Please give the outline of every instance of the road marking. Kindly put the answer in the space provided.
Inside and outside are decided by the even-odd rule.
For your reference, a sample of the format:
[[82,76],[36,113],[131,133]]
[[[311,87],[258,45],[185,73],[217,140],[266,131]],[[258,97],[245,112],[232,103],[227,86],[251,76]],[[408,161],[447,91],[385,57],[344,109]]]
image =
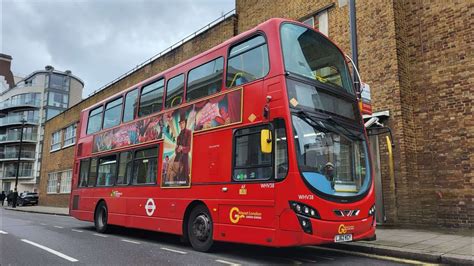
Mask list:
[[409,264],[420,265],[426,265],[426,263],[419,261],[414,260],[397,258],[393,257],[377,255],[373,254],[368,254],[359,252],[342,250],[330,248],[322,247],[309,246],[308,248],[330,251],[341,253],[349,254],[351,255],[367,257],[377,259],[391,261]]
[[93,235],[105,238],[109,237],[108,236],[101,234],[94,233]]
[[181,254],[187,254],[187,252],[182,251],[168,248],[164,248],[164,247],[160,249],[165,250]]
[[41,225],[46,226],[48,224],[43,223],[40,223]]
[[65,227],[59,226],[53,226],[53,227],[62,229],[63,228]]
[[121,239],[121,241],[135,244],[140,244],[140,242],[129,240],[125,239]]
[[221,259],[215,261],[221,263],[234,266],[238,266],[242,264],[239,264],[223,260],[219,260]]
[[20,240],[31,245],[35,246],[51,253],[69,261],[73,262],[77,262],[78,260],[69,256],[66,255],[60,252],[56,251],[52,249],[36,243],[25,239],[22,239]]
[[82,233],[83,231],[75,229],[71,229],[72,231]]
[[8,233],[4,231],[0,230],[0,234],[2,234],[7,235]]

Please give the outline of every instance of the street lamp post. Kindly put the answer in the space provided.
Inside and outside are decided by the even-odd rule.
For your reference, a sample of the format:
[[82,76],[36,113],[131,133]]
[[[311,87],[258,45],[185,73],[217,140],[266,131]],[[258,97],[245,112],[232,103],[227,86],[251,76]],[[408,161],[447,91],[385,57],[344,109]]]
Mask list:
[[18,192],[17,188],[18,184],[19,174],[20,167],[21,157],[22,148],[23,134],[25,123],[27,122],[25,118],[23,117],[20,122],[22,123],[21,129],[20,132],[20,142],[19,147],[17,164],[16,171],[15,185],[14,189],[12,207],[15,208],[16,208],[18,196]]

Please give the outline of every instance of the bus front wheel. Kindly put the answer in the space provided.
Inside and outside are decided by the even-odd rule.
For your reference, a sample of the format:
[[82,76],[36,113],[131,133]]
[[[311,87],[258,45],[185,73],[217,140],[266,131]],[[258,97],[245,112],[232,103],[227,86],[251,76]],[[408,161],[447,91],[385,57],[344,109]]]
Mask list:
[[94,221],[95,227],[97,232],[102,233],[106,233],[108,230],[108,226],[107,222],[108,218],[108,211],[106,205],[104,201],[100,202],[96,209],[94,217]]
[[209,251],[213,244],[213,224],[212,219],[208,210],[206,206],[202,205],[198,205],[192,210],[188,220],[188,237],[191,244],[194,249],[198,251],[205,252]]

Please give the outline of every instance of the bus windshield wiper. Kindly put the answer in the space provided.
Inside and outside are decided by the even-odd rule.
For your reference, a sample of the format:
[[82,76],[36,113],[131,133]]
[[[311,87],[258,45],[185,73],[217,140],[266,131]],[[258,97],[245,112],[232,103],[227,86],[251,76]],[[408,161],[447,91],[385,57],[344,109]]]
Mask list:
[[[338,126],[338,127],[343,129],[346,133],[344,135],[351,137],[352,137],[352,139],[360,140],[364,140],[364,137],[359,133],[360,134],[355,134],[346,127],[336,120],[331,117],[332,116],[327,116],[325,119],[325,121],[332,123],[334,125]],[[341,130],[338,131],[342,132]]]
[[300,118],[301,118],[307,122],[313,127],[318,129],[319,130],[323,130],[327,132],[329,130],[326,128],[313,118],[305,112],[301,110],[298,111],[293,113]]
[[[344,126],[335,120],[330,116],[329,115],[325,115],[323,119],[323,120],[332,124],[333,124],[332,128],[334,128],[337,133],[341,134],[347,138],[351,139],[352,140],[363,140],[364,138],[358,134],[357,135],[352,132]],[[294,114],[308,122],[310,122],[309,124],[314,127],[320,129],[318,130],[324,129],[322,130],[328,131],[329,129],[323,126],[316,120],[305,112],[301,110],[294,112]],[[342,130],[338,128],[342,128],[344,130]]]

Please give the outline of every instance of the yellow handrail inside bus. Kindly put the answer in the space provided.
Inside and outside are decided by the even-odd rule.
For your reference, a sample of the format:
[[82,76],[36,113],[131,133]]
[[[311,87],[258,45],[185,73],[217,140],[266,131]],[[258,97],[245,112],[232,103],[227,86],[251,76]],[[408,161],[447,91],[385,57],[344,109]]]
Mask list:
[[228,86],[231,87],[232,87],[236,80],[239,76],[243,76],[243,72],[237,72],[234,76],[234,77],[230,85]]
[[175,96],[171,102],[171,107],[174,107],[174,104],[177,99],[179,99],[181,101],[182,100],[182,96]]

